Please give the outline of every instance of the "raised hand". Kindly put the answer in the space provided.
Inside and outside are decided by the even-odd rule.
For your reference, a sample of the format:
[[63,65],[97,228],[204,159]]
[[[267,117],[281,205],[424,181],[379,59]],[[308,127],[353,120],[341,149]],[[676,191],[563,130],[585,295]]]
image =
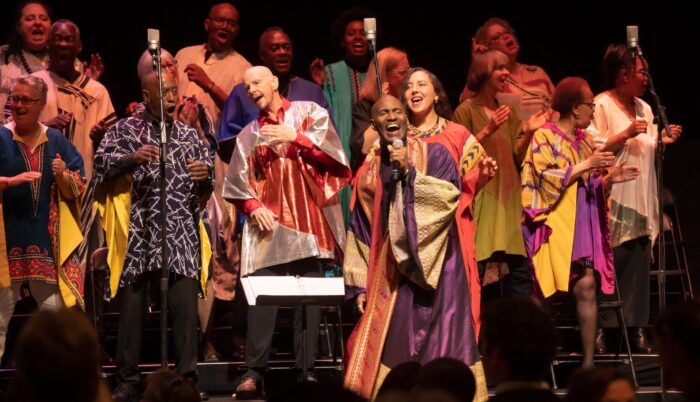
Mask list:
[[620,164],[612,166],[608,171],[608,173],[605,179],[607,183],[613,184],[620,183],[628,181],[635,179],[640,175],[640,171],[639,167],[633,166],[625,166],[626,162],[621,162]]
[[84,70],[85,74],[90,78],[98,82],[100,78],[104,71],[104,66],[100,54],[97,54],[92,54],[89,62],[83,62]]
[[501,125],[507,121],[511,111],[509,106],[505,105],[501,105],[493,114],[490,118],[487,127],[487,137],[495,133]]
[[478,53],[480,53],[488,51],[488,47],[484,45],[480,44],[476,41],[476,38],[472,37],[471,40],[471,51],[472,55]]
[[613,153],[607,151],[603,151],[599,149],[595,149],[593,153],[590,157],[586,159],[588,169],[596,169],[607,168],[613,165],[615,157]]
[[550,108],[549,110],[541,111],[533,115],[526,121],[525,126],[525,132],[529,133],[533,132],[538,129],[550,120],[553,112]]
[[325,79],[324,63],[321,58],[315,58],[311,63],[309,67],[309,73],[311,78],[317,85],[322,86]]
[[55,177],[62,174],[66,171],[67,167],[66,163],[63,161],[60,154],[56,153],[55,157],[52,162],[52,171]]
[[200,66],[195,64],[189,64],[184,71],[187,75],[188,79],[196,84],[206,92],[209,92],[215,85],[214,83]]

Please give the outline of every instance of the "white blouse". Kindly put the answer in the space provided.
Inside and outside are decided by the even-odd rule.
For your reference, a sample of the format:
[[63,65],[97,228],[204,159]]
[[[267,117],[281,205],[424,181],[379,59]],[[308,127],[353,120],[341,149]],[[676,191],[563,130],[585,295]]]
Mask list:
[[639,98],[634,98],[635,116],[629,116],[618,104],[607,91],[595,96],[595,115],[588,130],[598,142],[605,143],[607,139],[623,131],[635,120],[645,120],[648,124],[647,132],[627,140],[624,146],[616,154],[616,164],[626,162],[626,166],[635,166],[640,168],[640,175],[636,179],[622,183],[614,184],[611,191],[610,212],[610,230],[613,248],[627,241],[648,235],[653,243],[659,231],[657,188],[655,162],[658,130],[653,121],[653,115],[650,105]]

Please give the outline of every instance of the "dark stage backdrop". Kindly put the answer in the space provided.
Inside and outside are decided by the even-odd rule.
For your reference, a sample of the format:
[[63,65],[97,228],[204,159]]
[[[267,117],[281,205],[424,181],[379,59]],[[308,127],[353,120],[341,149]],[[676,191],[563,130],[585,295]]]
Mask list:
[[[580,75],[589,81],[595,93],[599,91],[602,83],[599,65],[606,45],[614,41],[625,41],[625,25],[638,25],[641,43],[660,94],[667,106],[670,120],[685,126],[684,138],[666,153],[666,185],[676,194],[693,267],[700,263],[700,213],[696,199],[700,185],[700,143],[698,139],[700,108],[700,86],[694,70],[697,35],[690,30],[698,23],[690,7],[679,1],[657,1],[653,7],[648,2],[563,0],[556,2],[525,0],[517,2],[501,1],[466,2],[457,0],[395,1],[391,2],[339,1],[311,2],[307,0],[278,2],[241,0],[234,3],[240,11],[241,30],[234,46],[253,63],[257,63],[257,37],[268,26],[282,26],[290,35],[294,44],[296,73],[308,77],[307,66],[314,57],[323,57],[326,62],[338,60],[329,39],[329,25],[339,12],[353,5],[363,6],[374,11],[378,20],[380,46],[393,45],[407,50],[412,65],[427,67],[442,80],[454,106],[464,83],[469,61],[470,36],[487,17],[499,16],[511,22],[521,43],[521,62],[540,65],[548,72],[554,83],[569,75]],[[213,2],[192,0],[186,3],[173,1],[94,0],[89,2],[79,1],[49,1],[55,17],[74,20],[82,30],[84,46],[82,60],[95,51],[102,55],[106,68],[102,81],[110,91],[117,112],[122,116],[126,104],[140,96],[135,63],[146,45],[146,28],[160,28],[162,45],[173,53],[182,47],[205,42],[203,20]],[[14,24],[11,11],[18,1],[11,0],[0,5],[0,36],[8,37]]]

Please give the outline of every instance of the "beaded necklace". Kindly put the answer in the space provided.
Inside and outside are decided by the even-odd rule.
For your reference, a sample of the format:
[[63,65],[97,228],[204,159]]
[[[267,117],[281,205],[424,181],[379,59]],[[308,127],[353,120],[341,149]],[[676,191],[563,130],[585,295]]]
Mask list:
[[446,124],[446,120],[444,118],[441,125],[440,122],[441,120],[439,116],[438,116],[435,123],[428,130],[422,131],[409,122],[408,126],[411,138],[422,138],[420,139],[429,138],[435,136],[441,133],[445,128]]
[[26,70],[27,74],[32,74],[33,72],[26,59],[24,55],[24,53],[20,48],[19,54],[20,62],[21,62],[24,69]]

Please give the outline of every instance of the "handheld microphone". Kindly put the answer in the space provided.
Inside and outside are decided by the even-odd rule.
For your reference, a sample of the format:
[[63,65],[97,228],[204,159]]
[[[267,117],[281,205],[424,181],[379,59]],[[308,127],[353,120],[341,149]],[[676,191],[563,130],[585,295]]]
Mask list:
[[376,27],[376,18],[364,18],[363,22],[364,26],[365,37],[367,41],[371,43],[372,46],[376,46],[376,40],[377,36]]
[[160,39],[159,30],[155,29],[147,29],[148,46],[148,50],[152,57],[154,70],[156,69],[156,58],[160,58]]
[[[392,182],[397,182],[401,176],[401,165],[399,161],[392,161],[392,169],[391,178]],[[393,149],[398,149],[403,148],[404,144],[402,139],[395,139],[392,144]]]

